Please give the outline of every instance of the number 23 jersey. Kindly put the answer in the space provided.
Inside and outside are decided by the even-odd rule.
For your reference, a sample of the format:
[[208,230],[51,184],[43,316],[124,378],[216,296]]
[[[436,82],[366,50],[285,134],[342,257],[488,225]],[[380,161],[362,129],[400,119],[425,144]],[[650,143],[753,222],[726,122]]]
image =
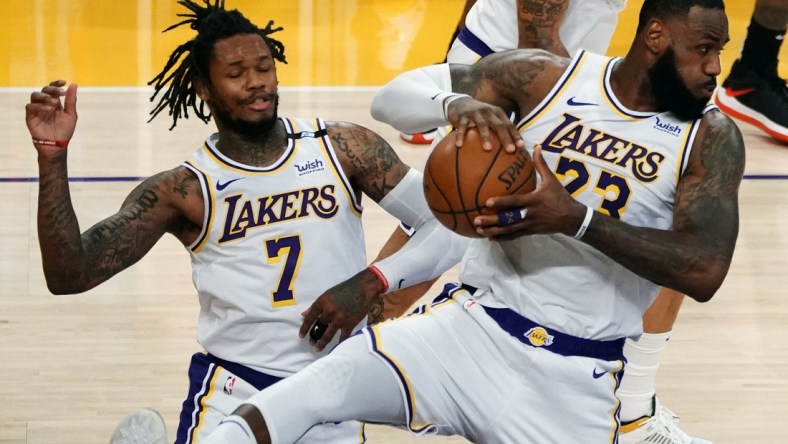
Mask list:
[[[611,74],[617,60],[581,51],[572,60],[562,77],[545,99],[518,123],[518,127],[530,152],[535,145],[541,145],[546,163],[573,198],[598,212],[635,226],[672,230],[674,203],[678,182],[685,169],[700,120],[680,121],[670,113],[640,112],[626,109],[614,95],[610,82]],[[460,275],[463,282],[489,291],[490,295],[479,302],[505,305],[541,324],[578,337],[605,340],[639,336],[642,331],[642,314],[657,295],[659,287],[622,266],[591,246],[563,234],[525,236],[512,241],[496,243],[474,240],[466,256]]]

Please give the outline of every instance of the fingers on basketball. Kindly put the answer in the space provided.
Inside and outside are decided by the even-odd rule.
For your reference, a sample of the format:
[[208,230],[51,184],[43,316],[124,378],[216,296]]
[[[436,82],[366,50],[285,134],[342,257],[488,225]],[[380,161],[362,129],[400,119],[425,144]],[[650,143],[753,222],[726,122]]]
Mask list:
[[494,144],[492,151],[483,150],[480,134],[476,128],[469,128],[465,135],[463,146],[458,149],[456,143],[457,131],[451,132],[435,146],[426,163],[424,174],[424,193],[430,209],[435,216],[444,226],[461,235],[469,237],[479,237],[473,225],[474,218],[485,211],[485,202],[491,197],[531,192],[535,188],[536,176],[532,159],[525,149],[518,149],[513,153],[507,153],[494,133],[489,134]]

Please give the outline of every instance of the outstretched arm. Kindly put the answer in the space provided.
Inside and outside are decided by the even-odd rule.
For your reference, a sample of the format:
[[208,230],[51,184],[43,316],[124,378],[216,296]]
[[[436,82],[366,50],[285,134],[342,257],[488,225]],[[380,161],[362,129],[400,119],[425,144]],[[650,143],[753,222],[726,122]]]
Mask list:
[[[173,229],[178,213],[169,198],[172,189],[184,180],[183,173],[169,172],[150,178],[137,187],[127,198],[117,213],[100,222],[81,234],[77,218],[70,198],[67,165],[67,144],[74,132],[76,121],[76,84],[64,91],[65,81],[55,81],[38,92],[32,94],[30,103],[26,107],[26,121],[37,151],[39,168],[38,233],[45,277],[50,291],[56,294],[76,293],[89,290],[139,260],[168,229]],[[65,102],[61,104],[60,98],[65,95]]]
[[[449,123],[463,135],[468,127],[477,127],[483,141],[491,147],[490,131],[494,132],[509,151],[514,151],[516,147],[524,147],[518,131],[509,119],[509,111],[523,117],[534,108],[549,92],[568,65],[568,60],[542,50],[523,49],[507,51],[489,55],[473,65],[450,64],[428,66],[400,74],[382,88],[373,99],[370,112],[375,119],[391,125],[400,131],[415,132]],[[463,144],[463,136],[457,138],[458,146]]]

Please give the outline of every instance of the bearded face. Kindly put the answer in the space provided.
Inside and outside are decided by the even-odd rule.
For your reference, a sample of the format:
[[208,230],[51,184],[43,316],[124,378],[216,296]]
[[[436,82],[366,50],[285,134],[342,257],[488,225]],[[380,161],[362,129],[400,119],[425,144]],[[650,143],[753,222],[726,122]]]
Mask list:
[[[688,121],[700,118],[709,100],[708,95],[704,94],[699,95],[695,94],[682,77],[678,69],[675,52],[672,46],[665,51],[648,71],[648,78],[659,110],[671,113],[680,120]],[[716,80],[712,78],[702,85],[704,91],[709,88],[713,89],[716,85]]]

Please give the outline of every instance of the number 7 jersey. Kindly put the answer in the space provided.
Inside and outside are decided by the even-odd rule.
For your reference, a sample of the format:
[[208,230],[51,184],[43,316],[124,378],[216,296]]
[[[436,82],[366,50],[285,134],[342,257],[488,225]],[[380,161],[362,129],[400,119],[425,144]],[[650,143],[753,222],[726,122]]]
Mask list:
[[282,119],[288,134],[286,150],[275,163],[266,167],[253,167],[236,162],[223,155],[216,147],[219,135],[215,134],[182,165],[193,171],[200,180],[205,206],[205,215],[201,235],[189,248],[192,257],[193,281],[199,296],[200,310],[197,328],[197,341],[211,354],[274,376],[285,377],[301,369],[319,356],[298,333],[302,320],[302,314],[324,291],[356,274],[366,266],[366,255],[361,218],[362,207],[356,198],[326,134],[325,123],[320,119]]

